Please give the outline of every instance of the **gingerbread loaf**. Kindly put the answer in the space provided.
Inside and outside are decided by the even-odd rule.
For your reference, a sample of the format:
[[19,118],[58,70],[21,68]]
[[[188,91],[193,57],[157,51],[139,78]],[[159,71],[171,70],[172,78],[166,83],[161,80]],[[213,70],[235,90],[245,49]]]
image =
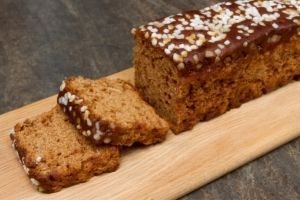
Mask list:
[[10,134],[12,145],[15,150],[19,160],[33,185],[41,192],[56,192],[65,187],[78,183],[87,181],[90,177],[106,172],[111,172],[117,169],[119,162],[120,153],[118,147],[108,146],[97,147],[83,136],[77,133],[77,131],[59,106],[55,106],[52,110],[33,119],[30,119],[21,124],[17,124]]
[[135,84],[143,98],[149,103],[154,106],[160,115],[169,121],[172,130],[177,133],[190,129],[198,122],[216,117],[232,108],[238,107],[243,103],[261,96],[286,84],[300,78],[300,1],[296,0],[235,0],[216,4],[203,9],[184,12],[148,23],[132,30],[135,41],[134,54]]
[[96,144],[107,144],[125,146],[130,146],[135,143],[139,143],[147,145],[153,144],[164,140],[169,129],[168,123],[157,115],[154,109],[143,100],[132,85],[122,80],[116,79],[105,79],[93,80],[80,77],[70,77],[62,82],[58,98],[58,104],[61,105],[65,112],[70,118],[72,122],[83,135],[89,138]]

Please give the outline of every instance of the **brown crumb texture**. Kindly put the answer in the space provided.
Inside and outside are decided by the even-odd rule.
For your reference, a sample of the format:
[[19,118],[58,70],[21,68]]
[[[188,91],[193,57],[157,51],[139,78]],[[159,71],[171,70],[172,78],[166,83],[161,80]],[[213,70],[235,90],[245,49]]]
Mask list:
[[86,182],[92,176],[116,170],[119,164],[119,150],[117,147],[107,146],[96,147],[88,140],[83,136],[77,133],[77,131],[69,121],[68,117],[63,112],[59,106],[55,106],[52,110],[33,119],[27,120],[21,124],[16,125],[10,136],[19,159],[32,184],[41,192],[56,192],[65,187],[82,182]]
[[199,71],[183,75],[181,74],[174,61],[165,54],[162,49],[154,47],[150,41],[138,35],[135,36],[134,60],[135,72],[135,83],[140,93],[146,101],[153,105],[161,116],[169,121],[171,128],[175,133],[179,133],[185,130],[191,129],[197,122],[211,119],[229,110],[229,109],[238,107],[243,103],[267,93],[294,80],[299,80],[300,74],[300,37],[295,33],[270,49],[263,50],[260,44],[253,43],[249,43],[246,49],[240,49],[228,56],[223,60],[216,63],[204,65]]
[[135,143],[139,143],[147,145],[153,144],[164,140],[169,129],[168,123],[157,115],[154,109],[143,100],[132,85],[122,80],[116,79],[105,79],[93,80],[80,77],[72,77],[63,81],[58,98],[58,103],[64,110],[81,133],[92,140],[95,144],[106,144],[130,146]]

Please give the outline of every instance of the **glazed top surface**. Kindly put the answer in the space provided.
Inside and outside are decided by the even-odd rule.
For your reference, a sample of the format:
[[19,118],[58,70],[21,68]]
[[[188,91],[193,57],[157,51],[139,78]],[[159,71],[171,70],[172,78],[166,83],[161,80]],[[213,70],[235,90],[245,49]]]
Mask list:
[[203,9],[184,12],[157,20],[132,30],[132,34],[139,35],[145,39],[151,41],[152,46],[162,49],[164,53],[174,60],[178,69],[182,72],[187,72],[200,70],[203,66],[212,63],[217,63],[239,50],[246,49],[250,43],[257,43],[263,41],[266,43],[262,48],[269,48],[277,44],[283,39],[291,36],[291,34],[296,32],[300,35],[300,0],[275,0],[271,1],[263,0],[234,0],[221,3],[219,3]]

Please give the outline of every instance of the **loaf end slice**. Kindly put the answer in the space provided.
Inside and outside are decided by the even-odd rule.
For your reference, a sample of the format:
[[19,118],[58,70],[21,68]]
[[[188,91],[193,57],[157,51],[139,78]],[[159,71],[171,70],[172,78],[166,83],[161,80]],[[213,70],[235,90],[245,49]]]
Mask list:
[[11,132],[10,136],[17,155],[24,169],[34,186],[41,192],[56,192],[65,187],[73,185],[78,183],[87,181],[92,176],[116,170],[119,164],[119,148],[112,146],[106,146],[96,147],[88,140],[83,136],[77,133],[77,131],[69,121],[68,117],[63,112],[59,106],[55,106],[52,110],[33,119],[27,120],[21,124],[17,124]]
[[143,100],[132,85],[122,80],[116,79],[106,79],[92,80],[81,77],[70,77],[62,82],[58,98],[58,104],[61,105],[64,111],[70,118],[72,122],[76,127],[84,136],[88,137],[97,144],[106,144],[130,146],[135,143],[140,143],[146,145],[153,144],[164,140],[169,129],[168,123],[157,115],[154,109]]

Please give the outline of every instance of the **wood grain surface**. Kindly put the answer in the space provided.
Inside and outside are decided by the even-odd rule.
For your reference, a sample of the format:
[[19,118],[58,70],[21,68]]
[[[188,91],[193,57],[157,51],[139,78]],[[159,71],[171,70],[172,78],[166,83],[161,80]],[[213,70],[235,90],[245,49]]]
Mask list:
[[[50,0],[0,0],[0,84],[1,88],[0,97],[0,114],[10,111],[55,94],[62,79],[67,76],[74,75],[82,75],[93,78],[102,77],[124,69],[128,66],[131,66],[133,41],[130,32],[131,28],[148,22],[157,18],[177,13],[181,10],[198,9],[220,1],[221,0],[143,0]],[[184,200],[205,199],[292,199],[300,199],[300,139],[298,138],[276,150],[226,175],[211,183],[206,185],[183,197]],[[46,101],[38,111],[47,110],[49,105]],[[14,121],[6,120],[4,124],[0,122],[0,126],[12,125]],[[2,152],[0,152],[0,159],[4,158]],[[25,112],[20,117],[27,117]],[[34,110],[29,113],[35,115]]]
[[[172,199],[177,198],[223,175],[248,162],[293,139],[300,136],[300,82],[295,82],[261,98],[245,104],[240,108],[231,110],[222,116],[208,122],[199,123],[193,130],[185,132],[177,136],[170,133],[164,143],[147,147],[136,147],[123,151],[120,168],[115,172],[95,177],[86,183],[81,184],[65,189],[60,192],[51,194],[43,194],[35,191],[14,154],[8,134],[8,129],[12,128],[15,123],[28,117],[32,117],[48,110],[55,105],[55,96],[51,97],[0,116],[0,150],[1,154],[0,161],[0,199],[122,199]],[[121,78],[133,82],[133,68],[112,76],[111,78]]]

